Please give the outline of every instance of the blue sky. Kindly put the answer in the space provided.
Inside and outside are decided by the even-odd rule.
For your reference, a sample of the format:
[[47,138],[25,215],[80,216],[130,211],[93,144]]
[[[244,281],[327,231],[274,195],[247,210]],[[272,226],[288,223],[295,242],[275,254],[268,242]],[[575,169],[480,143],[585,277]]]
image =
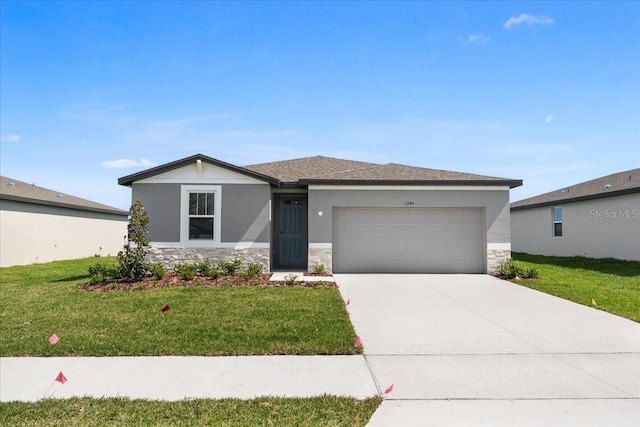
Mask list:
[[198,153],[239,165],[319,155],[382,163],[390,162],[525,180],[524,186],[511,191],[513,201],[572,184],[640,166],[640,2],[404,2],[30,2],[0,1],[0,170],[3,175],[125,209],[130,205],[130,189],[116,185],[118,177]]

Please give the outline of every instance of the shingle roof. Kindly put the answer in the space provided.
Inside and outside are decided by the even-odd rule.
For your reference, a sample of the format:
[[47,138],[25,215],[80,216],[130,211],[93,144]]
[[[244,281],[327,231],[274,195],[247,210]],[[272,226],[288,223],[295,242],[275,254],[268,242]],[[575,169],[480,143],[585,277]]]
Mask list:
[[0,199],[5,200],[10,200],[45,205],[61,207],[87,211],[106,213],[128,216],[128,212],[106,205],[52,190],[6,177],[0,175]]
[[308,179],[328,174],[342,172],[351,171],[372,166],[377,166],[376,164],[357,161],[347,160],[321,156],[310,157],[245,166],[245,168],[266,175],[274,177],[283,182],[293,183],[305,178]]
[[484,185],[508,185],[512,187],[521,185],[522,181],[463,173],[434,169],[415,167],[392,163],[381,165],[372,165],[358,169],[333,173],[329,173],[313,178],[304,178],[299,181],[310,184],[331,183],[344,183],[373,184],[377,185],[386,184],[396,184],[449,185],[453,184]]
[[511,210],[518,210],[545,206],[562,203],[609,197],[640,192],[640,168],[601,177],[593,180],[566,187],[550,192],[515,202],[511,204]]
[[522,185],[522,181],[471,174],[409,166],[392,163],[384,164],[378,164],[346,160],[320,156],[247,166],[246,168],[274,176],[284,182],[306,184],[339,184],[376,185],[389,184],[394,185],[401,184],[416,185],[420,184],[441,185],[461,184],[478,185],[509,185],[511,188]]
[[408,166],[391,163],[385,165],[321,156],[317,156],[238,167],[201,154],[193,156],[120,178],[117,182],[121,185],[130,185],[134,182],[143,179],[187,165],[200,160],[260,179],[277,186],[305,186],[310,184],[347,185],[484,185],[516,187],[522,185],[522,181],[471,174]]

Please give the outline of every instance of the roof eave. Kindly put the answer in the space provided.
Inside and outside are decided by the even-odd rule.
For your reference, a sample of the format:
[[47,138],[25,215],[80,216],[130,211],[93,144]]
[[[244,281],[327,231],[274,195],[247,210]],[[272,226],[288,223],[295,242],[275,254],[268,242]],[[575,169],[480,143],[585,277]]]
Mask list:
[[462,185],[475,186],[509,186],[509,188],[514,188],[522,185],[522,180],[350,180],[328,179],[305,179],[298,181],[302,184],[309,185],[342,185],[365,186],[438,186],[458,186]]
[[612,192],[595,194],[576,197],[563,199],[558,199],[542,202],[510,207],[510,211],[514,211],[523,210],[569,203],[599,199],[600,199],[630,194],[640,193],[640,187],[636,187]]
[[155,167],[136,173],[122,177],[118,179],[118,185],[130,186],[135,182],[144,179],[166,172],[191,164],[199,160],[224,168],[228,170],[242,174],[268,183],[276,186],[280,186],[280,182],[278,179],[265,175],[206,156],[201,154],[197,154],[192,156]]

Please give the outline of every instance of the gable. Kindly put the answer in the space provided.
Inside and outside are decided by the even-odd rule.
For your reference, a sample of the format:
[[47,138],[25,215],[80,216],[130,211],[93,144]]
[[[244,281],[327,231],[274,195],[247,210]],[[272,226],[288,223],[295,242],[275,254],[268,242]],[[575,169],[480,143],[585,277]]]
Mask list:
[[202,161],[195,161],[187,165],[170,170],[136,181],[136,184],[184,183],[209,184],[262,184],[269,185],[266,182],[225,168]]

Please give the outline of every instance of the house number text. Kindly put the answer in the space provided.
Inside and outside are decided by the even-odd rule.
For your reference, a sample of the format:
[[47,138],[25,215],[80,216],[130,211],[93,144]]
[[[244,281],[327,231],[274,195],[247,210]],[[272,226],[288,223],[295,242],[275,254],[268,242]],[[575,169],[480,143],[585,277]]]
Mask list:
[[404,206],[414,206],[415,204],[415,202],[413,201],[405,201],[404,204]]

